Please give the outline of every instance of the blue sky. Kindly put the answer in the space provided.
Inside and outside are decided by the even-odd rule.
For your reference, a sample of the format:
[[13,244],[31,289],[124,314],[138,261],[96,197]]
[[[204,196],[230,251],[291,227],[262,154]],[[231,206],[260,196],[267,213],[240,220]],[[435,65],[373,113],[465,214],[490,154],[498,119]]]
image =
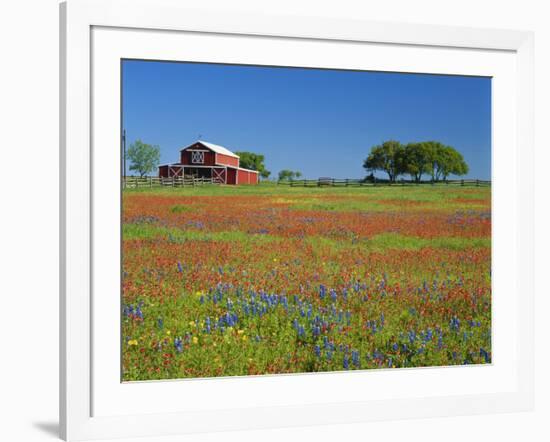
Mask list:
[[123,64],[123,126],[126,130],[128,145],[136,139],[161,146],[161,163],[177,162],[179,149],[195,141],[201,133],[203,140],[223,145],[233,151],[249,151],[265,154],[267,167],[274,178],[281,169],[299,170],[307,178],[326,176],[338,178],[359,178],[366,175],[362,165],[372,146],[391,138],[405,143],[413,141],[437,140],[454,147],[462,153],[470,168],[469,178],[491,179],[491,82],[490,78],[309,69],[125,60]]

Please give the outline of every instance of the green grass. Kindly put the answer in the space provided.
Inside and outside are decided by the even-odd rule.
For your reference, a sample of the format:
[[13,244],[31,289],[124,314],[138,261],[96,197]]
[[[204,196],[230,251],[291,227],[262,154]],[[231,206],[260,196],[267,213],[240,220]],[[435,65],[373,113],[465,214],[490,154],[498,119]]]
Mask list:
[[[456,250],[463,250],[473,248],[490,247],[490,238],[443,237],[427,238],[414,237],[395,233],[382,233],[371,238],[358,240],[336,240],[321,236],[309,237],[305,240],[315,247],[329,247],[335,250],[351,248],[374,252],[382,252],[386,250],[418,250],[426,247]],[[136,240],[155,240],[162,239],[174,243],[181,243],[187,241],[206,241],[237,242],[245,245],[280,242],[285,239],[276,235],[248,233],[237,230],[212,232],[190,229],[183,230],[175,227],[163,227],[148,223],[128,223],[123,225],[123,236],[125,241]]]
[[181,229],[174,227],[163,227],[148,223],[125,223],[123,226],[123,234],[124,240],[132,240],[163,239],[173,243],[181,243],[187,241],[221,241],[246,243],[267,242],[275,242],[281,240],[273,235],[251,234],[237,230],[231,231],[208,232],[192,229]]
[[[242,196],[252,195],[276,197],[278,202],[297,210],[348,211],[374,211],[378,212],[403,210],[403,205],[407,205],[406,210],[411,211],[422,211],[433,210],[442,211],[465,210],[486,210],[490,202],[491,187],[462,187],[438,185],[406,186],[332,187],[309,188],[293,187],[267,182],[254,186],[240,186],[206,185],[194,187],[178,188],[167,187],[128,189],[123,191],[128,194],[137,193],[164,196]],[[171,208],[172,212],[177,213],[193,210],[182,205],[178,205]],[[475,201],[462,201],[462,199]]]

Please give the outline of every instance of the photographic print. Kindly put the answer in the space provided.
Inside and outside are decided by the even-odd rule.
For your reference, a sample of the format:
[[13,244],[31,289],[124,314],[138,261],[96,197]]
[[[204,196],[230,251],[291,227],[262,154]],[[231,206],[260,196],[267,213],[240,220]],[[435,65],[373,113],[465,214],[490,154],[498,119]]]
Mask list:
[[121,159],[122,228],[121,301],[122,381],[131,381],[431,367],[491,363],[491,78],[484,77],[140,60],[122,60]]

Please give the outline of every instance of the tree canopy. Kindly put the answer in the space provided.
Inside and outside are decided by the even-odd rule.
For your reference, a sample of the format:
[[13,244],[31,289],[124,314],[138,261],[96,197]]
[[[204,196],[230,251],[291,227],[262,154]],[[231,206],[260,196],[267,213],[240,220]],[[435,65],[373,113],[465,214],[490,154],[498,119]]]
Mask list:
[[253,170],[258,171],[262,178],[268,178],[271,172],[265,168],[265,164],[264,163],[265,159],[264,155],[253,153],[254,152],[241,151],[236,153],[240,158],[240,166],[244,168]]
[[369,155],[362,166],[369,172],[382,171],[387,173],[390,182],[395,182],[398,176],[404,174],[409,174],[413,180],[419,182],[424,174],[430,175],[433,181],[446,180],[449,175],[464,175],[468,173],[469,168],[461,153],[454,148],[435,141],[413,142],[405,146],[394,139],[372,147]]
[[138,139],[129,146],[126,156],[131,162],[129,170],[138,172],[142,177],[148,173],[153,172],[158,166],[160,159],[160,150],[159,146],[144,143]]
[[405,161],[404,163],[405,150],[404,146],[399,142],[394,140],[384,141],[381,145],[372,146],[369,156],[365,160],[363,166],[367,171],[373,172],[377,170],[383,171],[388,174],[389,181],[396,181],[397,176],[405,172]]
[[303,174],[299,171],[294,171],[286,169],[282,170],[278,173],[279,182],[280,181],[291,181],[296,178],[300,178]]

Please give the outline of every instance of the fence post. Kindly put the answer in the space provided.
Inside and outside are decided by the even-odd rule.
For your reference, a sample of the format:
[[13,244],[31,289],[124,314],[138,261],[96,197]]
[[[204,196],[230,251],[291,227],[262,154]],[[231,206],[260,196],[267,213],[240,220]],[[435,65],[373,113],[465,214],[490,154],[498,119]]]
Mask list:
[[461,179],[461,186],[464,186],[464,179]]

